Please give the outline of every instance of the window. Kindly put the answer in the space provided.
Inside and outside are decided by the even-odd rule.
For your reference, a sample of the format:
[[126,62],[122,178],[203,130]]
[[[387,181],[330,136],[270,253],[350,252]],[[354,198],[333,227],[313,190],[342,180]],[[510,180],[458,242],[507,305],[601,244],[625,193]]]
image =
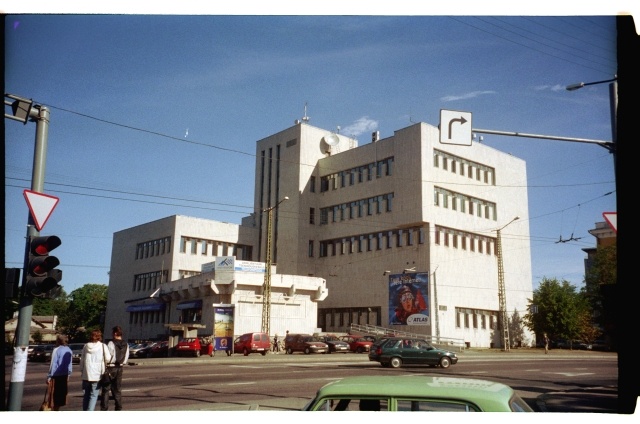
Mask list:
[[208,244],[206,240],[202,240],[201,243],[201,254],[203,255],[207,255],[207,248]]
[[310,192],[314,193],[315,192],[316,178],[315,176],[311,176],[310,179],[309,186],[310,184]]
[[310,208],[309,217],[309,223],[312,225],[316,224],[315,223],[315,208]]
[[313,240],[309,240],[308,245],[308,257],[313,257],[314,255],[314,244]]

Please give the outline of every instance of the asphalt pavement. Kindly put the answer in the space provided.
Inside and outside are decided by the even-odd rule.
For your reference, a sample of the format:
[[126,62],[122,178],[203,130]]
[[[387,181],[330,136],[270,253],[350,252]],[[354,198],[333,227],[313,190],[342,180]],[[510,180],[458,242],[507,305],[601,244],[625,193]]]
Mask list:
[[[618,414],[618,386],[607,386],[605,387],[592,387],[576,390],[550,392],[542,394],[536,399],[537,411],[554,413],[561,412],[599,413],[610,414]],[[130,365],[143,365],[147,363],[156,364],[160,363],[175,364],[183,362],[215,360],[232,360],[241,356],[237,354],[228,357],[225,352],[216,352],[215,357],[203,357],[197,358],[193,357],[145,358],[130,358]],[[544,355],[543,349],[525,349],[513,349],[507,352],[497,349],[467,349],[460,353],[461,361],[465,357],[480,357],[486,355],[496,356],[501,355],[532,355],[536,356]],[[598,352],[560,349],[552,349],[549,354],[555,356],[588,355],[594,357],[601,355],[605,356],[616,355],[616,352]],[[290,357],[282,353],[277,355],[269,353],[267,358],[277,360],[285,360]],[[248,358],[242,360],[250,360],[254,357],[258,360],[264,360],[264,356],[253,354]],[[296,359],[303,360],[310,357],[305,355],[296,355]],[[350,355],[343,358],[351,357],[355,360],[361,360],[360,355]]]

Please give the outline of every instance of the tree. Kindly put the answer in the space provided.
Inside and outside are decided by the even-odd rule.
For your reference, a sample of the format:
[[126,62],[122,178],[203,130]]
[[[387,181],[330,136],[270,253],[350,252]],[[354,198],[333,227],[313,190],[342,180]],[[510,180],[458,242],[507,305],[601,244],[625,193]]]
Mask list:
[[[591,316],[591,310],[585,296],[577,291],[575,287],[565,280],[561,283],[556,279],[549,279],[545,277],[533,294],[533,299],[529,299],[529,311],[524,317],[525,325],[537,335],[542,335],[545,331],[551,339],[560,338],[571,340],[582,336],[585,326],[585,316]],[[586,320],[589,325],[591,320]],[[535,304],[536,310],[532,308]]]
[[58,319],[58,327],[59,331],[68,335],[71,340],[78,342],[87,341],[86,335],[95,329],[102,329],[104,315],[107,303],[107,286],[98,284],[87,284],[71,292],[69,296],[69,302],[68,307],[64,314],[60,315]]
[[591,264],[588,268],[585,277],[585,284],[583,291],[593,311],[596,322],[602,329],[610,333],[614,325],[616,309],[618,307],[615,296],[617,287],[617,248],[615,244],[614,245],[598,248]]

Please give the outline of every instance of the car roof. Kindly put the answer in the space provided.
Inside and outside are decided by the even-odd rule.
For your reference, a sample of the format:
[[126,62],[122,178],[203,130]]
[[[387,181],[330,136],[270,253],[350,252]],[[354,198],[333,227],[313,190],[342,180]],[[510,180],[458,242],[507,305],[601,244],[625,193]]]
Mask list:
[[499,410],[507,404],[515,392],[512,388],[501,383],[485,380],[468,378],[425,376],[358,376],[354,377],[347,377],[327,384],[318,390],[318,395],[323,397],[342,396],[363,396],[416,397],[429,397],[435,399],[446,398],[450,399],[455,398],[474,403],[482,410]]

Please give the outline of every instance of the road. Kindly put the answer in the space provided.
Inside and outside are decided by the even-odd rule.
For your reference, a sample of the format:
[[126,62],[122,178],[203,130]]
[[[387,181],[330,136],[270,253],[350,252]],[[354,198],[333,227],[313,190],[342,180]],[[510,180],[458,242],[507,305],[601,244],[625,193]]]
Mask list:
[[[422,367],[382,368],[378,363],[369,361],[367,355],[353,353],[325,355],[284,354],[252,355],[246,357],[239,355],[228,356],[219,354],[214,357],[132,359],[124,371],[123,392],[125,410],[133,411],[200,410],[300,410],[320,386],[341,377],[355,375],[441,375],[489,379],[511,385],[535,411],[566,412],[588,412],[594,406],[589,402],[577,402],[567,397],[566,406],[558,394],[571,392],[581,393],[603,387],[607,389],[610,402],[591,412],[615,412],[618,374],[616,353],[553,350],[548,356],[533,348],[508,352],[494,351],[488,352],[468,350],[460,354],[460,362],[447,369]],[[41,403],[48,363],[28,363],[21,411],[36,411]],[[67,411],[81,411],[82,398],[80,372],[76,365],[71,378]],[[8,390],[11,371],[11,362],[9,357],[5,362],[5,386]],[[545,408],[545,399],[552,395],[556,396],[553,408]]]

